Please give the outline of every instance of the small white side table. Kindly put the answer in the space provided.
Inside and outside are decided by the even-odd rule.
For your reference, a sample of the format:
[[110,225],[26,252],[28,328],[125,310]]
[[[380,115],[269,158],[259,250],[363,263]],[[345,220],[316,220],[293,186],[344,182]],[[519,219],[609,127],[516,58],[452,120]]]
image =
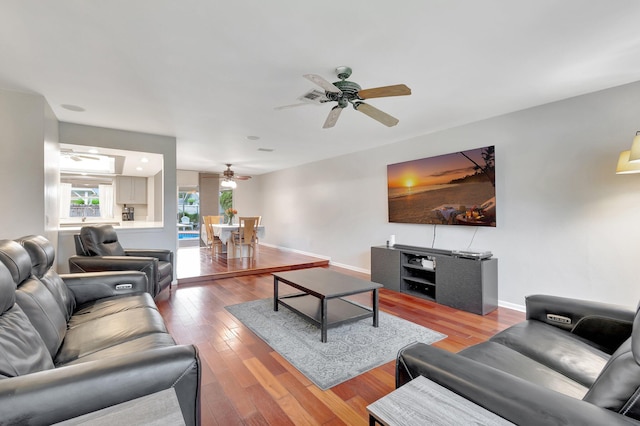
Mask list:
[[373,403],[367,406],[370,426],[378,424],[385,426],[422,426],[426,425],[457,426],[465,424],[472,424],[490,426],[514,425],[512,423],[455,393],[422,376],[420,376]]

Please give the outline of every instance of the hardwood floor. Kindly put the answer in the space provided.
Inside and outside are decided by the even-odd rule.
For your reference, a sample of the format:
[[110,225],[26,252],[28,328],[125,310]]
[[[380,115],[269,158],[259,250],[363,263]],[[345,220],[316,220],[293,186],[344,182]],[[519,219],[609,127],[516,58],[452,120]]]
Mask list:
[[[265,343],[225,310],[224,306],[273,296],[273,279],[269,272],[228,278],[188,280],[159,295],[157,303],[171,333],[178,343],[194,344],[198,347],[202,364],[201,408],[202,425],[368,425],[366,406],[395,389],[394,360],[326,391],[321,391]],[[476,315],[396,292],[382,289],[380,293],[380,309],[448,335],[449,337],[433,345],[455,352],[487,339],[499,331],[524,319],[524,313],[501,308],[485,316]],[[201,270],[213,271],[208,258],[202,259],[197,251],[191,251],[191,255],[199,259]],[[368,279],[367,275],[330,266],[334,270]],[[179,261],[187,262],[184,253]],[[285,259],[288,253],[279,253]]]

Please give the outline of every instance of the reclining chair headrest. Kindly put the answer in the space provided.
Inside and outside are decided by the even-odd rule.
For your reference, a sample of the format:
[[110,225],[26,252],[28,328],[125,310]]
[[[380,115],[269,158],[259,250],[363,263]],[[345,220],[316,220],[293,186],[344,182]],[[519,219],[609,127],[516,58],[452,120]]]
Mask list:
[[92,255],[97,256],[124,256],[125,252],[121,245],[119,244],[116,232],[112,225],[97,225],[93,226],[85,226],[80,229],[80,237],[85,250]]
[[637,309],[632,328],[631,340],[632,344],[631,350],[632,350],[633,357],[636,363],[640,364],[640,309]]
[[43,236],[35,235],[31,235],[20,238],[16,241],[23,246],[30,256],[32,265],[32,272],[36,277],[41,278],[53,267],[55,258],[55,250],[51,243]]
[[16,286],[18,286],[32,275],[32,262],[28,252],[18,242],[11,240],[0,240],[0,261],[6,266],[10,273]]
[[8,310],[12,308],[15,303],[15,297],[16,285],[7,267],[2,263],[0,263],[0,315]]

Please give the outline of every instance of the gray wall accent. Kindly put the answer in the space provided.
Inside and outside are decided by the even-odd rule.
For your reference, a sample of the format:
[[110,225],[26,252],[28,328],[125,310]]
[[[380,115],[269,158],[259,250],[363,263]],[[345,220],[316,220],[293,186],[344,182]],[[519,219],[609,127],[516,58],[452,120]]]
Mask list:
[[[386,168],[389,164],[490,145],[496,145],[497,228],[477,228],[469,227],[435,226],[435,247],[447,249],[491,250],[499,260],[499,299],[503,305],[523,306],[525,295],[540,293],[577,297],[635,306],[640,298],[636,267],[639,241],[640,175],[614,175],[619,151],[628,150],[636,131],[640,129],[640,83],[634,83],[529,109],[343,156],[259,176],[239,184],[234,198],[239,214],[260,213],[267,228],[263,243],[331,257],[332,263],[370,270],[370,247],[384,244],[391,234],[396,234],[396,243],[430,247],[434,238],[434,225],[388,224],[387,210]],[[392,141],[394,128],[379,127]],[[328,131],[339,137],[339,126]]]
[[158,172],[153,178],[154,185],[153,186],[154,195],[153,212],[153,220],[158,221],[163,219],[163,203],[158,200],[163,200],[162,196],[163,192],[163,180],[164,172]]
[[[203,224],[202,216],[216,216],[220,215],[219,192],[219,178],[217,174],[207,173],[198,173],[198,180],[200,208],[200,224]],[[206,246],[207,238],[207,231],[204,226],[200,226],[200,246]]]
[[208,215],[212,215],[214,216],[219,215],[220,206],[219,201],[219,183],[220,181],[217,174],[205,173],[200,173],[198,177],[199,181],[198,188],[199,186],[200,208],[201,216]]
[[[176,225],[177,209],[176,149],[176,139],[172,137],[119,130],[61,122],[59,126],[59,142],[78,145],[87,145],[108,148],[164,154],[163,208],[164,227],[160,228],[122,230],[118,231],[119,240],[124,248],[161,248],[173,250],[177,255],[177,229]],[[75,254],[72,233],[62,231],[58,246],[58,269],[63,272],[68,270],[67,260],[70,255]]]

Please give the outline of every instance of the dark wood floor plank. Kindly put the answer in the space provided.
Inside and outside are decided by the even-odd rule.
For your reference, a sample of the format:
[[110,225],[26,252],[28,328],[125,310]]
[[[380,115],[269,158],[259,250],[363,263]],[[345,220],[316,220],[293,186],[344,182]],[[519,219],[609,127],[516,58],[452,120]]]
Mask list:
[[[201,409],[203,425],[282,425],[315,424],[327,426],[368,425],[366,406],[393,390],[395,385],[395,361],[390,362],[325,391],[320,390],[285,359],[226,310],[226,306],[273,296],[273,280],[270,270],[279,267],[293,269],[318,264],[326,266],[326,261],[261,246],[256,262],[230,262],[197,249],[179,250],[178,263],[184,261],[187,266],[178,266],[178,270],[198,271],[202,276],[179,279],[180,284],[156,297],[159,310],[176,342],[183,344],[194,344],[198,347],[202,365]],[[443,333],[449,336],[433,345],[454,352],[487,339],[499,331],[524,319],[524,313],[501,308],[484,317],[464,312],[430,301],[384,289],[380,289],[380,310]],[[328,266],[340,272],[367,279],[367,274]],[[371,303],[365,294],[353,298],[360,303]],[[237,270],[243,265],[247,270]]]

